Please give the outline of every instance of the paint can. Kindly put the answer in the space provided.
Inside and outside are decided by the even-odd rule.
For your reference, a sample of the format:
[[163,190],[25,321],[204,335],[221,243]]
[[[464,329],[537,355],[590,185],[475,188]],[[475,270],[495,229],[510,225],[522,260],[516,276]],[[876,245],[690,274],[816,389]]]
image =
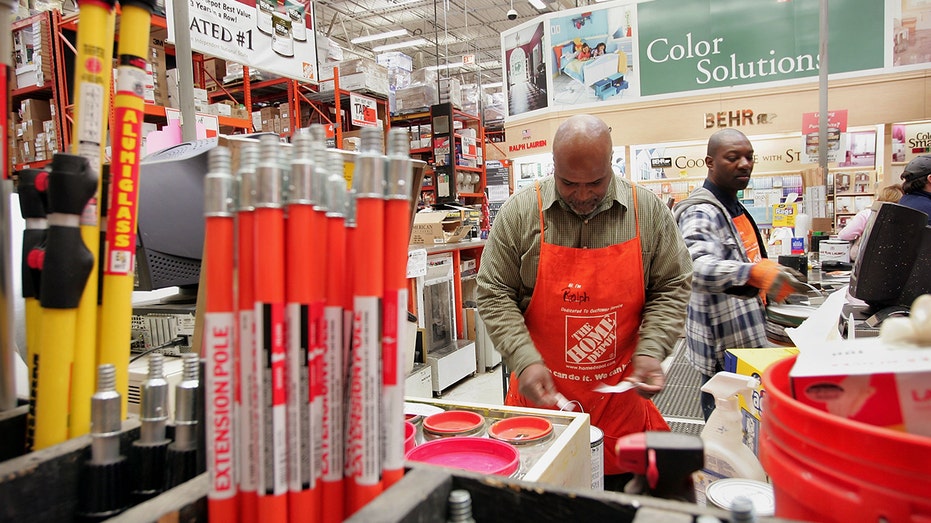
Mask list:
[[406,454],[406,460],[414,461],[486,474],[499,475],[510,477],[517,473],[519,469],[519,451],[513,446],[507,443],[489,438],[471,437],[450,437],[426,442],[417,446]]
[[524,473],[532,467],[546,451],[548,444],[554,436],[554,429],[552,423],[545,418],[536,416],[516,416],[497,421],[491,424],[488,429],[488,434],[490,438],[508,443],[516,447],[520,454],[521,469]]
[[590,426],[591,463],[592,477],[592,490],[600,491],[604,491],[604,435],[602,430],[594,426]]
[[449,410],[426,417],[423,421],[423,436],[425,441],[429,441],[448,437],[467,436],[483,436],[485,431],[485,418],[478,413],[462,410]]
[[405,431],[404,446],[404,450],[405,454],[416,446],[416,441],[417,429],[415,425],[408,421],[404,422]]

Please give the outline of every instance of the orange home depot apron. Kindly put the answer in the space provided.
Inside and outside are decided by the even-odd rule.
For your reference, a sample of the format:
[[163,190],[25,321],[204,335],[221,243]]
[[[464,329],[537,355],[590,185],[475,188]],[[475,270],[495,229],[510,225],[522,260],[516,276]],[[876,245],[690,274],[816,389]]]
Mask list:
[[[628,434],[649,430],[670,430],[655,405],[634,392],[601,394],[591,390],[600,382],[615,385],[633,372],[630,363],[638,341],[638,335],[645,298],[636,194],[633,190],[633,207],[637,224],[635,237],[623,243],[602,248],[590,249],[563,247],[545,242],[542,201],[538,184],[537,189],[541,236],[541,247],[536,283],[530,303],[524,316],[531,338],[551,372],[557,389],[570,400],[577,400],[591,417],[591,423],[604,432],[605,474],[619,474],[615,446],[618,438]],[[506,404],[514,406],[537,407],[519,393],[517,377],[512,374]]]

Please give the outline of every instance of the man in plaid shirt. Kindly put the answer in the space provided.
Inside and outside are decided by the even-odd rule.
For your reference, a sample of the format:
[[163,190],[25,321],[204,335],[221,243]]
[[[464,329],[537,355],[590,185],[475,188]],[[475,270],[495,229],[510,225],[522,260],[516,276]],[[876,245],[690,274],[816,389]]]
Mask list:
[[[724,350],[731,348],[767,347],[765,301],[784,301],[791,293],[805,290],[805,286],[795,276],[792,270],[767,259],[763,240],[752,217],[737,198],[737,192],[748,187],[754,163],[754,151],[746,135],[734,129],[725,129],[715,133],[709,140],[705,159],[708,175],[702,186],[673,208],[673,212],[693,263],[692,291],[687,310],[686,335],[690,362],[702,375],[702,384],[723,369]],[[700,400],[706,421],[714,409],[714,396],[703,392]]]

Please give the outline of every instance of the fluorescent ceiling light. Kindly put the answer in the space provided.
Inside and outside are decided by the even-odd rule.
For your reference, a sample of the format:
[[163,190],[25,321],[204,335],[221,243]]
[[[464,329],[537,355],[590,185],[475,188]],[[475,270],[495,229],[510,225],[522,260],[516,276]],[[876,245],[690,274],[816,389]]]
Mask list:
[[428,41],[423,38],[418,38],[411,40],[377,46],[373,48],[373,52],[380,52],[394,50],[408,47],[412,47],[426,44]]
[[425,67],[426,70],[434,71],[449,68],[454,68],[463,66],[463,62],[455,62],[453,63],[449,63],[442,65],[437,65]]
[[483,84],[482,87],[484,89],[488,89],[492,88],[501,87],[503,84],[503,82],[493,82],[491,83]]
[[547,7],[545,3],[541,0],[529,0],[529,3],[536,9],[541,11],[546,9]]
[[405,29],[400,29],[376,34],[357,37],[350,40],[351,43],[356,44],[374,41],[393,37],[406,36],[410,33]]

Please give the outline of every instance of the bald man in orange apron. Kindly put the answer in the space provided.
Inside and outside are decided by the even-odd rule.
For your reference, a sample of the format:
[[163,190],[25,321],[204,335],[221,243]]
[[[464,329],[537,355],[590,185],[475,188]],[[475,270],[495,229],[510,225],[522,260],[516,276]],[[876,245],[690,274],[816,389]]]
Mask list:
[[[555,408],[559,393],[578,404],[605,434],[605,487],[616,490],[623,487],[616,458],[614,444],[622,435],[649,430],[668,430],[668,426],[650,399],[666,385],[660,365],[682,332],[690,289],[691,261],[669,210],[654,194],[613,175],[611,131],[603,121],[590,115],[577,115],[566,120],[558,129],[553,142],[554,174],[516,193],[498,212],[481,260],[478,279],[478,306],[495,345],[513,372],[506,401],[508,405]],[[613,385],[625,380],[637,383],[636,392],[600,393],[593,390],[600,383]]]

